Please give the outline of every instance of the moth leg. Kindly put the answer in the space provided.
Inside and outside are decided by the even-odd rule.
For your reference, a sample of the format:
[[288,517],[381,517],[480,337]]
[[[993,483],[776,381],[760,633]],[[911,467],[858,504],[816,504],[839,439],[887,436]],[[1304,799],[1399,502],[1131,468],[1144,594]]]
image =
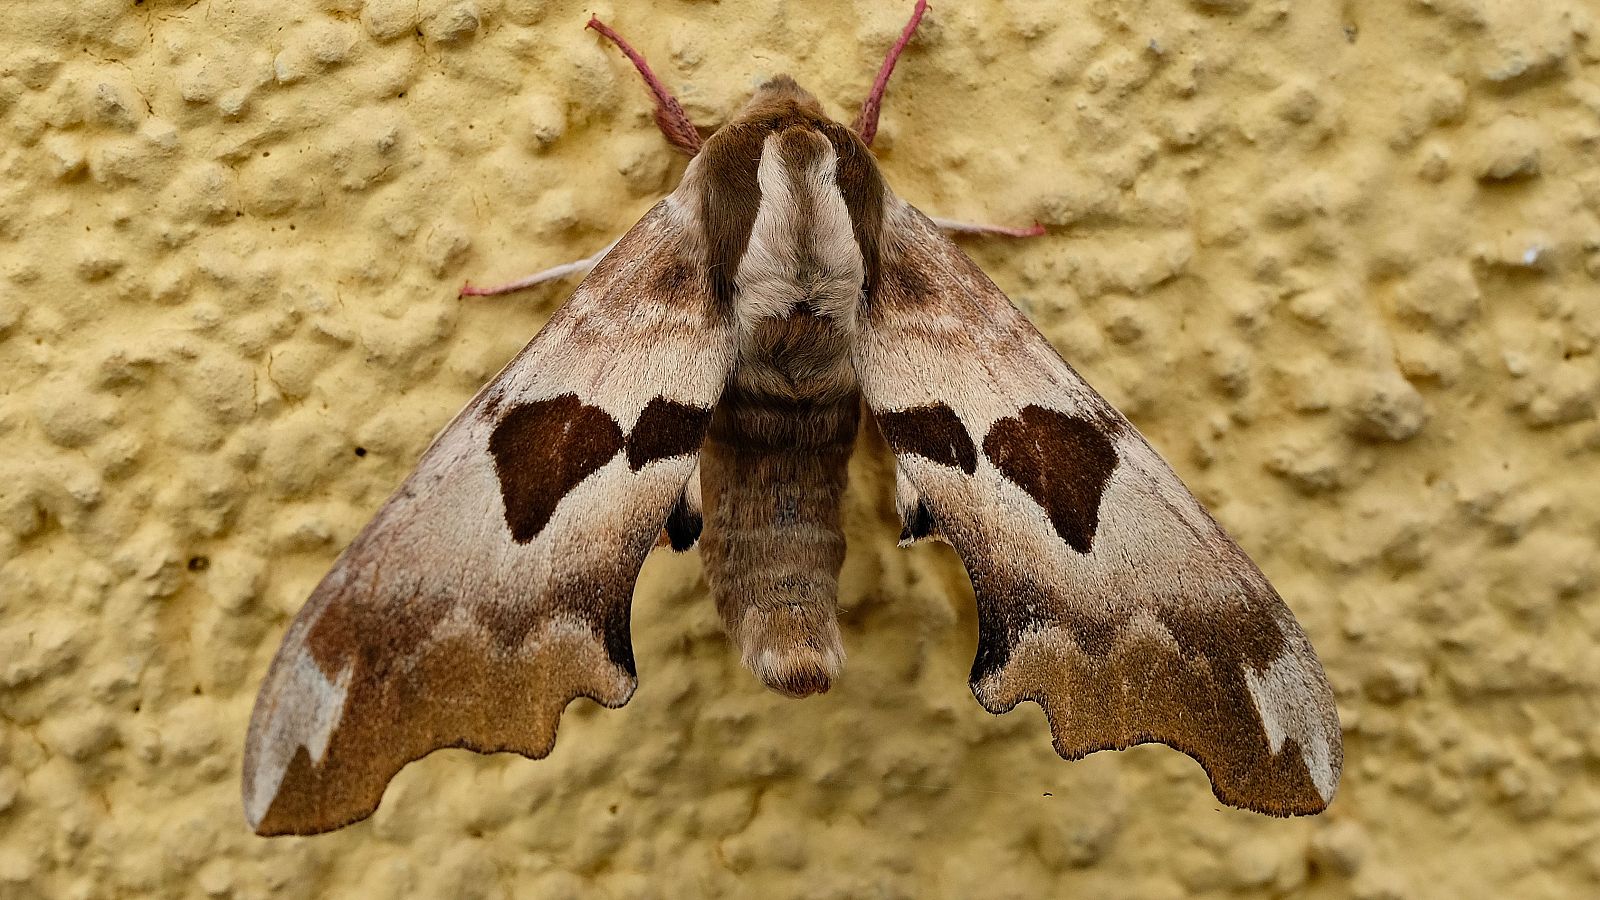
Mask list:
[[719,408],[701,456],[706,521],[700,556],[725,630],[740,654],[741,660],[770,690],[797,698],[827,691],[842,670],[845,654],[837,616],[838,578],[846,551],[839,506],[859,417],[858,399],[852,396],[842,402],[809,407],[804,415],[775,414],[772,402],[727,401]]
[[677,552],[686,552],[697,544],[704,525],[700,483],[700,467],[698,462],[672,510],[655,546],[659,548],[668,547]]
[[458,296],[494,296],[513,292],[544,283],[559,280],[575,274],[586,274],[596,266],[616,245],[618,241],[614,240],[600,251],[588,257],[552,267],[514,281],[489,287],[474,286],[469,282],[463,285]]
[[690,156],[696,155],[701,148],[702,139],[698,130],[689,119],[679,102],[655,75],[642,55],[629,44],[616,32],[597,18],[592,16],[586,27],[595,30],[611,41],[626,55],[636,68],[655,98],[654,120],[668,141],[673,147]]
[[865,143],[870,146],[875,136],[884,93],[898,59],[908,44],[927,9],[927,0],[917,0],[916,5],[900,36],[888,52],[877,74],[869,94],[852,126]]
[[928,508],[921,498],[919,493],[902,468],[896,463],[895,495],[896,507],[902,519],[902,529],[897,546],[906,547],[923,540],[944,540]]
[[1044,235],[1046,231],[1042,224],[1036,223],[1029,227],[1023,228],[963,222],[956,220],[934,217],[930,220],[943,231],[953,234],[994,235],[1019,238],[1036,237]]

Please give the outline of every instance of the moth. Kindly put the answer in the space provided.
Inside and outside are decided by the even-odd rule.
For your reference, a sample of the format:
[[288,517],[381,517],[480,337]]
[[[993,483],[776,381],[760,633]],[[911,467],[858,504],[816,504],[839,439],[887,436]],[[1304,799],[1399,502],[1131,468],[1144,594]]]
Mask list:
[[835,599],[845,547],[839,516],[848,458],[867,417],[894,453],[901,544],[943,539],[961,556],[975,590],[980,634],[969,684],[981,706],[998,715],[1029,699],[1043,707],[1060,757],[1160,741],[1199,760],[1221,802],[1278,816],[1317,813],[1331,801],[1342,769],[1341,735],[1332,690],[1308,640],[1272,586],[1127,419],[1090,387],[935,222],[892,193],[870,148],[887,77],[925,9],[921,1],[852,127],[830,120],[814,97],[785,75],[764,83],[734,120],[704,139],[636,52],[600,22],[590,21],[628,53],[656,95],[656,119],[673,145],[692,155],[679,185],[609,250],[533,340],[439,434],[411,474],[340,557],[288,628],[255,704],[244,755],[243,800],[249,826],[264,835],[325,832],[370,816],[390,779],[406,764],[444,746],[541,758],[551,751],[561,710],[578,696],[615,708],[629,702],[638,681],[630,637],[630,595],[645,556],[659,543],[681,552],[698,544],[711,595],[741,660],[770,689],[796,698],[828,690],[844,663]]

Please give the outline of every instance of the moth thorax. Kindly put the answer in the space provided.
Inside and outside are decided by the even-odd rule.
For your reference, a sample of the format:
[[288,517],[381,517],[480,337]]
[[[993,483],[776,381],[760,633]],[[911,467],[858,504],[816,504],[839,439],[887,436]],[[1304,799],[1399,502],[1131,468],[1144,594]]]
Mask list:
[[748,329],[767,319],[786,318],[799,311],[826,318],[847,330],[852,329],[862,283],[862,257],[852,230],[851,217],[837,182],[837,153],[827,136],[809,126],[798,125],[766,137],[757,173],[761,197],[745,254],[739,265],[737,303],[741,325]]

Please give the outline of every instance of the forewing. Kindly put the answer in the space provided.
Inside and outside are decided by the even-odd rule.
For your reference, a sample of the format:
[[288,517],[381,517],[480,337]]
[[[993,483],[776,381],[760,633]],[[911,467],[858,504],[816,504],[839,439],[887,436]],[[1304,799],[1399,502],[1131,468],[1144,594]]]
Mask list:
[[414,471],[343,554],[294,620],[260,691],[247,736],[243,790],[248,821],[260,834],[311,833],[336,828],[372,814],[389,779],[406,763],[444,746],[545,756],[553,746],[559,713],[572,699],[584,695],[612,708],[627,703],[637,683],[629,633],[629,603],[638,569],[684,489],[732,362],[732,337],[726,314],[711,299],[703,266],[692,260],[687,215],[670,199],[657,206],[619,242],[536,337],[437,437]]
[[1147,742],[1165,742],[1200,761],[1223,802],[1276,815],[1317,813],[1331,800],[1342,768],[1341,736],[1331,688],[1306,637],[1272,586],[1129,422],[1078,376],[981,271],[919,212],[904,206],[891,211],[882,279],[863,317],[856,362],[862,390],[908,482],[898,490],[908,539],[932,533],[948,540],[962,557],[976,590],[981,635],[970,683],[979,703],[995,714],[1034,699],[1047,713],[1058,754],[1068,759]]

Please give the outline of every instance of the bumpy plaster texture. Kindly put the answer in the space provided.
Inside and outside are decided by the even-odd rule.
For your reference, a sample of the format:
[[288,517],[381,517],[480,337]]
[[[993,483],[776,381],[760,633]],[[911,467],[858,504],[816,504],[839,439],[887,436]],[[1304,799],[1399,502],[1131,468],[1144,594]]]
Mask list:
[[1600,890],[1600,603],[1600,14],[1592,0],[1024,0],[936,3],[891,86],[878,148],[900,193],[937,215],[1051,228],[1044,239],[975,241],[971,250],[1072,362],[1138,423],[1276,582],[1319,649],[1339,695],[1349,762],[1336,804],[1321,818],[1279,821],[1218,807],[1197,764],[1160,746],[1060,762],[1036,706],[991,718],[965,687],[976,635],[970,586],[946,546],[897,550],[889,463],[875,434],[855,459],[842,604],[849,663],[835,691],[798,703],[760,689],[722,637],[695,555],[651,557],[635,598],[639,695],[620,712],[575,703],[547,761],[443,751],[401,773],[372,821],[318,839],[256,839],[245,828],[238,789],[241,742],[253,694],[289,616],[445,420],[538,329],[570,285],[494,299],[457,300],[463,280],[495,281],[594,252],[671,187],[683,164],[651,126],[648,98],[625,60],[582,25],[594,10],[639,44],[701,124],[723,123],[760,78],[788,70],[847,121],[911,4],[809,0],[582,4],[552,0],[11,0],[0,6],[0,889],[0,897],[1185,897],[1588,897]]

